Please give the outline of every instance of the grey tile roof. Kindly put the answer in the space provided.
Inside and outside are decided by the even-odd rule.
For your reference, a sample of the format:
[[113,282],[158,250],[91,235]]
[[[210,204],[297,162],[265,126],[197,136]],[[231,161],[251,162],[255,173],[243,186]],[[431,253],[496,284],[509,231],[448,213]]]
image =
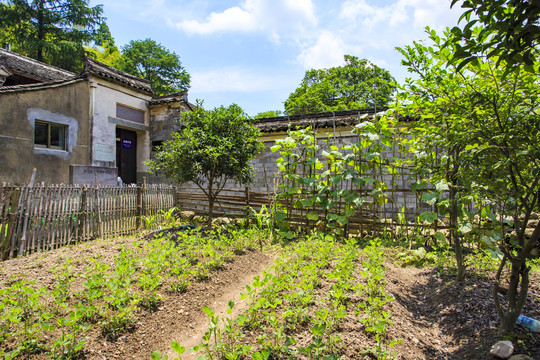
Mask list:
[[386,111],[386,109],[378,109],[377,114],[374,109],[360,109],[358,110],[353,110],[319,113],[277,117],[258,119],[254,120],[254,125],[259,128],[261,132],[265,133],[284,132],[288,130],[300,129],[312,126],[314,129],[353,126],[359,123],[359,118],[366,116],[370,118],[379,114],[379,111]]
[[112,81],[124,86],[127,86],[150,95],[154,93],[153,92],[150,86],[150,81],[131,75],[111,67],[89,57],[85,57],[84,62],[84,69],[82,75],[85,76],[96,76],[106,80]]
[[184,102],[190,106],[193,104],[189,104],[188,99],[188,90],[180,92],[166,95],[158,97],[152,99],[149,103],[150,106],[171,103],[180,102]]
[[42,82],[64,80],[69,78],[73,78],[76,74],[44,63],[28,57],[0,48],[0,65],[13,74],[20,74]]
[[22,85],[6,86],[0,86],[0,94],[11,93],[15,93],[33,91],[48,89],[56,88],[84,81],[86,81],[85,79],[77,75],[76,76],[62,80],[31,84]]

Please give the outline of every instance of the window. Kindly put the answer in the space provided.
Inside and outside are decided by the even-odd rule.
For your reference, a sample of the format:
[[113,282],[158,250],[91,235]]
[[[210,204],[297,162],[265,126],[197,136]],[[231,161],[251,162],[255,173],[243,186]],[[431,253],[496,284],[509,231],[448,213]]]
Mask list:
[[162,146],[163,142],[162,140],[158,140],[156,141],[152,141],[152,151],[158,151],[159,147]]
[[40,121],[36,121],[35,126],[34,143],[36,147],[39,147],[55,149],[65,150],[66,146],[65,135],[67,126],[59,124],[49,123]]
[[143,124],[145,123],[145,112],[137,109],[131,108],[118,104],[117,103],[116,113],[116,117],[122,119],[131,121]]

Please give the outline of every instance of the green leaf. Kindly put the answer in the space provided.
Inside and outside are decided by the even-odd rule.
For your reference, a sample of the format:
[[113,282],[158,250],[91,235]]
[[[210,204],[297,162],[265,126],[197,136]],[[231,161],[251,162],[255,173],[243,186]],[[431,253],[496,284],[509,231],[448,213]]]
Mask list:
[[176,355],[182,355],[185,351],[185,347],[180,345],[179,344],[178,342],[174,341],[172,341],[170,345],[173,350],[178,354]]
[[315,335],[319,336],[323,336],[326,329],[326,324],[323,323],[323,324],[316,325],[312,327],[312,333]]
[[446,237],[443,232],[438,231],[437,233],[436,231],[435,237],[439,242],[443,242],[446,241]]
[[434,205],[437,201],[438,197],[438,194],[429,192],[423,193],[421,199],[430,205]]
[[277,144],[273,146],[269,149],[273,152],[275,152],[282,148],[281,144]]
[[275,218],[277,222],[280,222],[286,219],[287,217],[287,215],[283,212],[278,211],[278,212],[275,213]]
[[208,317],[210,317],[214,316],[215,312],[210,308],[206,306],[202,306],[204,307],[202,308],[205,313],[206,313]]
[[422,212],[419,216],[419,220],[426,223],[431,224],[436,220],[437,220],[438,216],[436,212]]
[[309,207],[313,206],[313,200],[311,199],[301,199],[300,202],[303,207]]
[[326,217],[328,221],[334,221],[338,219],[339,215],[331,213],[328,213]]
[[307,219],[311,221],[315,221],[319,219],[319,217],[318,213],[314,212],[311,212],[307,214]]

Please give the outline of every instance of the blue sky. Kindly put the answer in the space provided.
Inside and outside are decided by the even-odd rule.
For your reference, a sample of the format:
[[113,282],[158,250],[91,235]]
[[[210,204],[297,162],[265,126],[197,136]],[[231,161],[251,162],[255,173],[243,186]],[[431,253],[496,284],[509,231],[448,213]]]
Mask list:
[[407,70],[400,65],[401,57],[394,47],[411,44],[413,40],[425,39],[424,27],[429,26],[439,31],[456,25],[461,12],[459,7],[450,10],[450,0],[236,0],[91,0],[92,5],[103,4],[105,17],[118,46],[122,46],[132,40],[151,38],[180,56],[183,66],[191,74],[190,103],[202,98],[207,108],[237,103],[250,115],[269,110],[283,110],[283,103],[299,84],[306,70],[342,65],[345,53],[364,58],[386,69],[401,83],[408,76]]

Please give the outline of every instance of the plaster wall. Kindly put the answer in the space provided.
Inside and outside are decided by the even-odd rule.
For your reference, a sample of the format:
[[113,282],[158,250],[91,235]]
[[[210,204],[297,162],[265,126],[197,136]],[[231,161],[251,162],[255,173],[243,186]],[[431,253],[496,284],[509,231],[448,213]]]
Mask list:
[[[83,81],[72,84],[53,88],[22,92],[6,93],[0,93],[0,182],[19,183],[29,183],[33,167],[37,169],[36,181],[51,183],[69,183],[69,164],[89,165],[88,149],[89,145],[89,108],[87,100],[89,95],[87,82]],[[34,128],[36,120],[66,125],[66,150],[47,149],[34,146]]]
[[[142,181],[142,176],[147,175],[148,169],[144,162],[149,160],[151,147],[149,131],[150,118],[147,103],[151,100],[151,96],[143,94],[122,86],[97,78],[92,78],[90,82],[90,115],[92,124],[90,144],[99,144],[102,150],[105,147],[111,147],[116,155],[116,128],[118,127],[137,132],[137,181]],[[144,124],[138,123],[116,118],[116,105],[119,104],[145,112],[145,117]],[[113,167],[117,166],[116,161],[104,161],[96,159],[96,145],[90,151],[90,156],[92,160],[92,165],[98,166]]]

